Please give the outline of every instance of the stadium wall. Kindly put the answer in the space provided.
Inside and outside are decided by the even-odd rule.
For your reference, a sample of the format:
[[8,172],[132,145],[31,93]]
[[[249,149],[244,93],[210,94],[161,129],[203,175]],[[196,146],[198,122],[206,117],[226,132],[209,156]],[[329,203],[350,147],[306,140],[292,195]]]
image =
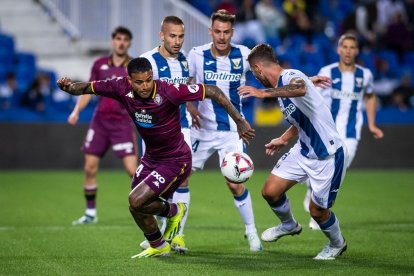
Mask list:
[[[83,169],[83,155],[80,151],[80,147],[87,129],[88,125],[84,124],[72,127],[65,124],[32,124],[0,123],[0,169]],[[351,168],[364,169],[395,169],[399,168],[414,169],[414,147],[410,138],[414,136],[414,125],[382,125],[386,137],[381,140],[374,140],[366,127],[363,129],[362,136],[357,155]],[[264,146],[270,139],[279,135],[285,130],[287,126],[279,126],[275,127],[256,127],[256,137],[247,149],[249,155],[253,158],[256,168],[269,170],[273,167],[280,155],[272,157],[266,157],[264,153]],[[121,163],[110,150],[102,161],[102,168],[111,169],[122,169]],[[206,163],[206,168],[216,168],[218,160],[216,155]]]

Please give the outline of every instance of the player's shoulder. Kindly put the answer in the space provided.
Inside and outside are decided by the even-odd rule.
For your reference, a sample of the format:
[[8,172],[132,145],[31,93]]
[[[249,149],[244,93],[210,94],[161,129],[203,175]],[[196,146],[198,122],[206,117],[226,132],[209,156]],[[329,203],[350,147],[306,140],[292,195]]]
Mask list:
[[158,51],[158,47],[156,47],[148,51],[141,54],[140,57],[143,57],[148,59],[152,59],[155,52],[156,54]]
[[235,48],[239,49],[242,55],[247,57],[250,54],[251,50],[247,47],[243,45],[235,44],[231,44],[232,47]]
[[211,49],[211,43],[209,43],[202,45],[193,47],[190,51],[190,53],[194,53],[201,54],[206,50]]
[[365,77],[366,76],[372,76],[372,72],[369,68],[365,67],[362,66],[357,64],[356,67],[357,68],[363,71]]
[[334,63],[329,64],[322,67],[320,70],[321,71],[327,72],[330,71],[335,68],[339,67],[339,63],[338,62],[334,62]]
[[100,57],[96,59],[95,58],[94,65],[92,66],[96,67],[99,67],[103,65],[107,65],[109,68],[109,62],[111,58],[110,56],[104,56]]

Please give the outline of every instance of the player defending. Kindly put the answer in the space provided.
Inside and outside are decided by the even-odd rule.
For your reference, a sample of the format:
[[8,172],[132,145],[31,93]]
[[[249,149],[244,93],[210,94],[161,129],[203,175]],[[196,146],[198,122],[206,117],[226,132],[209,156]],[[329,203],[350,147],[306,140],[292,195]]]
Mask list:
[[[82,149],[85,155],[85,159],[84,170],[85,174],[84,185],[84,193],[86,201],[86,208],[85,215],[77,220],[73,221],[73,225],[95,223],[98,221],[96,208],[97,182],[96,177],[99,166],[100,160],[111,146],[117,157],[122,158],[123,164],[128,174],[132,177],[137,166],[137,162],[135,140],[135,135],[132,122],[129,118],[129,115],[120,103],[110,98],[101,98],[95,109]],[[90,81],[110,79],[117,77],[123,77],[127,76],[126,67],[130,59],[128,55],[128,50],[131,46],[132,34],[129,29],[122,27],[117,27],[112,34],[112,52],[110,56],[100,58],[93,64]],[[78,122],[79,113],[85,108],[91,99],[91,95],[82,95],[79,99],[74,109],[68,119],[69,124],[74,125]]]
[[[70,79],[64,78],[58,80],[58,84],[61,89],[73,95],[94,94],[112,98],[118,101],[125,107],[136,126],[146,145],[146,151],[132,179],[132,190],[129,196],[130,211],[137,225],[143,232],[150,244],[149,248],[132,257],[142,258],[168,255],[171,250],[169,243],[180,227],[180,222],[186,212],[186,207],[184,203],[170,203],[165,201],[191,173],[191,151],[184,139],[181,129],[179,105],[187,101],[197,101],[202,100],[206,97],[212,99],[223,107],[236,122],[239,135],[246,142],[254,136],[254,131],[238,112],[219,88],[215,86],[199,84],[192,85],[172,84],[158,80],[154,81],[151,64],[146,58],[139,57],[130,61],[128,65],[128,77],[124,77],[110,80],[79,83],[72,83]],[[163,236],[160,232],[154,215],[168,217],[167,226]]]
[[[229,99],[235,108],[242,114],[242,105],[241,100],[237,93],[237,88],[245,82],[245,74],[249,69],[246,59],[250,51],[247,47],[240,45],[234,45],[230,43],[233,33],[233,27],[236,17],[225,10],[219,10],[211,15],[211,26],[208,31],[212,38],[212,42],[192,49],[188,56],[190,71],[190,78],[197,82],[218,86]],[[214,102],[207,100],[198,104],[198,111],[200,115],[200,129],[192,128],[191,133],[193,160],[192,166],[194,171],[203,169],[205,162],[214,152],[218,151],[219,159],[219,165],[225,154],[230,151],[245,152],[245,145],[236,132],[236,124],[226,113],[223,109]],[[229,188],[234,198],[234,203],[240,214],[245,226],[245,232],[251,251],[262,251],[262,246],[255,227],[251,196],[244,184],[236,184],[226,181]]]
[[274,155],[293,138],[300,136],[297,142],[286,154],[281,157],[268,177],[262,189],[263,196],[273,211],[282,223],[263,232],[261,238],[266,242],[276,241],[284,236],[300,234],[302,228],[293,217],[286,192],[294,185],[308,178],[313,191],[311,196],[310,207],[310,214],[318,223],[322,231],[330,241],[314,259],[321,260],[331,260],[342,254],[346,250],[347,245],[341,233],[338,220],[335,215],[330,209],[334,202],[346,171],[346,152],[342,145],[342,141],[337,131],[331,115],[320,94],[309,78],[299,71],[291,69],[287,70],[280,67],[273,50],[269,45],[260,44],[253,49],[248,58],[253,74],[268,89],[260,90],[253,87],[246,86],[239,88],[239,94],[246,97],[253,96],[260,98],[269,97],[278,97],[279,103],[286,119],[292,126],[278,138],[272,140],[265,146],[267,155]]
[[[321,69],[318,75],[329,77],[333,80],[332,87],[320,90],[327,105],[331,112],[339,133],[346,146],[349,155],[348,159],[347,168],[350,166],[355,156],[361,134],[361,130],[363,122],[362,108],[364,99],[366,108],[369,130],[376,139],[382,138],[384,134],[375,124],[376,106],[376,97],[373,91],[373,77],[370,70],[355,64],[356,58],[359,52],[358,47],[358,39],[352,34],[345,34],[340,37],[338,44],[337,51],[340,61],[326,66]],[[304,207],[308,212],[311,190],[309,186],[304,202]],[[312,229],[319,229],[317,223],[312,218],[308,226]]]
[[[184,24],[182,20],[175,16],[168,16],[163,19],[161,25],[160,38],[162,42],[161,45],[141,55],[150,61],[153,69],[153,78],[162,80],[174,84],[188,84],[189,70],[187,60],[184,54],[181,50],[184,42]],[[180,107],[182,133],[187,144],[191,149],[190,129],[192,122],[191,116],[186,110],[186,105],[182,104]],[[186,204],[188,210],[190,202],[190,193],[186,179],[183,183],[184,187],[179,187],[173,195],[172,200],[175,203],[182,202]],[[183,233],[183,229],[180,228],[179,232],[173,239],[171,243],[173,250],[184,253],[188,250],[185,244]],[[149,246],[146,240],[139,245],[145,249]],[[188,215],[187,211],[182,220],[182,224],[185,224]],[[165,218],[162,222],[161,232],[165,227]],[[195,109],[193,105],[189,103],[189,107]]]

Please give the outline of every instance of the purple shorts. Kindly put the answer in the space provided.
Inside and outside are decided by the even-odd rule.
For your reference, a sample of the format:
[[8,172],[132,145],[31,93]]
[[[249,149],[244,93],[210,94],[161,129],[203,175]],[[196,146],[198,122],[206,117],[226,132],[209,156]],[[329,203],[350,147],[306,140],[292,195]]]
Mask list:
[[144,158],[141,159],[141,163],[138,167],[136,172],[133,177],[131,189],[134,189],[139,183],[144,182],[160,197],[166,200],[172,195],[182,182],[190,176],[191,172],[191,156],[188,160],[180,161],[150,161]]
[[92,154],[102,158],[110,146],[111,146],[116,156],[122,158],[128,155],[136,155],[136,141],[135,134],[132,122],[121,123],[107,120],[101,120],[93,118],[89,128],[82,147],[82,151],[87,154]]

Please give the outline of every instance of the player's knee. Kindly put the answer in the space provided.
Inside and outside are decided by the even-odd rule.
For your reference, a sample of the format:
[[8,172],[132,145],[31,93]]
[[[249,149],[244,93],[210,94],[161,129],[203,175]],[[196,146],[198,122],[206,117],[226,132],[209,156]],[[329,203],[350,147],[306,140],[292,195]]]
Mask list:
[[262,189],[261,194],[262,192],[262,197],[269,203],[277,201],[279,199],[279,195],[278,195],[271,189],[265,185]]
[[98,169],[98,166],[94,164],[85,163],[84,168],[84,172],[85,170],[86,177],[91,178],[95,177]]
[[128,198],[130,207],[131,210],[131,208],[136,211],[139,211],[142,206],[141,201],[139,197],[139,196],[134,193],[130,193]]
[[325,221],[329,218],[329,213],[330,213],[329,209],[323,208],[320,207],[314,204],[310,204],[309,210],[311,215],[313,219],[319,223],[321,223]]

